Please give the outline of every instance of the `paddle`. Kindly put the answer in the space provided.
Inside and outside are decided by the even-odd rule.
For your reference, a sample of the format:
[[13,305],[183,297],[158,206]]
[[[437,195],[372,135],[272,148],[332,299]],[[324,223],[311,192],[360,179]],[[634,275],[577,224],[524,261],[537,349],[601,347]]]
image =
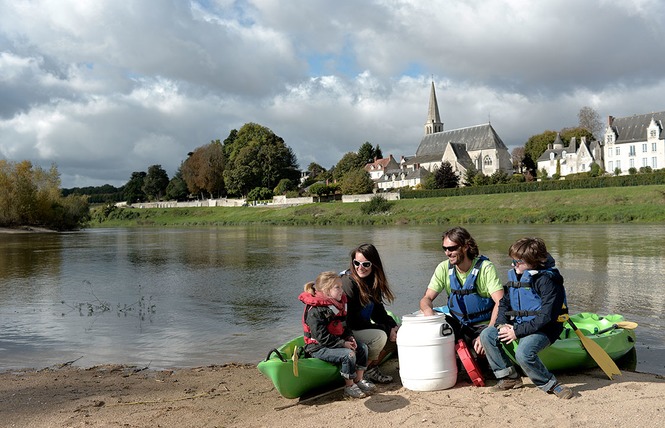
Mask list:
[[596,343],[592,340],[588,338],[581,332],[570,318],[568,314],[562,314],[561,318],[569,323],[571,327],[580,339],[582,345],[599,366],[612,381],[614,375],[620,375],[621,373],[615,363],[605,351]]
[[293,365],[293,375],[296,377],[300,376],[299,375],[298,369],[299,351],[300,349],[297,345],[294,349],[292,357]]
[[609,327],[606,328],[596,332],[593,334],[599,335],[613,330],[618,328],[625,329],[631,329],[629,330],[635,329],[638,325],[637,323],[633,322],[625,321],[627,322],[618,322]]

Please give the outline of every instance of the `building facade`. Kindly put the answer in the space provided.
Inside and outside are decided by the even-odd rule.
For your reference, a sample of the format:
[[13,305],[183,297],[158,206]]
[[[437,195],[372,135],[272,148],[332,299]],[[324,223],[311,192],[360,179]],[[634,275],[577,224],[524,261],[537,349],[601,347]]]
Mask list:
[[572,138],[568,147],[564,147],[564,145],[558,133],[555,141],[548,148],[537,160],[537,167],[539,172],[545,170],[548,177],[553,177],[557,173],[562,177],[573,174],[591,171],[591,165],[594,163],[598,164],[600,168],[604,168],[603,159],[603,151],[602,142],[594,141],[588,143],[585,137],[581,137],[579,143],[575,137]]
[[644,167],[649,167],[653,170],[665,168],[665,135],[662,130],[665,119],[665,111],[619,118],[608,116],[608,125],[604,134],[604,154],[607,172],[622,175],[628,174],[633,167],[638,171]]

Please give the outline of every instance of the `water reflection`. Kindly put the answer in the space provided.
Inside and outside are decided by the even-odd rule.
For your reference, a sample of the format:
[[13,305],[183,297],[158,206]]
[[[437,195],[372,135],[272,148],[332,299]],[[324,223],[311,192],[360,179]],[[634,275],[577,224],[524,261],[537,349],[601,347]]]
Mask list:
[[[113,362],[144,365],[150,363],[152,367],[187,366],[235,361],[256,362],[271,348],[300,333],[301,303],[296,299],[304,284],[322,271],[347,269],[350,250],[363,242],[373,242],[379,250],[397,298],[391,308],[398,316],[415,311],[435,267],[444,257],[440,245],[443,226],[329,227],[324,228],[250,227],[127,230],[119,229],[99,229],[74,233],[46,235],[0,235],[0,368],[41,367],[86,356],[78,363],[85,366]],[[523,236],[540,236],[545,240],[565,278],[569,304],[574,312],[623,313],[629,320],[638,322],[637,369],[665,374],[663,328],[664,297],[655,285],[665,272],[660,262],[660,250],[665,242],[665,227],[658,225],[538,225],[469,225],[481,249],[497,266],[505,281],[510,261],[506,251],[513,241]],[[108,304],[108,310],[102,310],[100,303]],[[83,304],[81,312],[71,309]]]

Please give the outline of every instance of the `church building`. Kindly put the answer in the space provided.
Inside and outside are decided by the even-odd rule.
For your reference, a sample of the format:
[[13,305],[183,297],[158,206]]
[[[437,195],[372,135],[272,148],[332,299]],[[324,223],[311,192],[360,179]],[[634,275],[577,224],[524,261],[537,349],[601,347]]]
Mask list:
[[490,123],[463,128],[444,130],[444,124],[440,118],[434,82],[432,81],[427,119],[424,128],[424,134],[417,149],[415,156],[402,157],[399,168],[391,171],[387,170],[383,176],[376,181],[379,190],[395,189],[407,185],[411,187],[421,183],[429,174],[434,172],[444,161],[448,161],[461,179],[469,168],[474,167],[477,171],[489,176],[498,171],[503,171],[510,176],[513,171],[512,159],[507,148]]

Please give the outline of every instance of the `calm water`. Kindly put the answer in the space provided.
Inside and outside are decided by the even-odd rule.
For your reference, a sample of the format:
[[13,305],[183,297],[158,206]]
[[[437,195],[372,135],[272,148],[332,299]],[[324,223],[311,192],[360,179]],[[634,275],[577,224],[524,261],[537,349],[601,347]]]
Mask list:
[[[389,308],[399,316],[415,311],[436,264],[443,258],[439,240],[443,227],[409,226],[371,228],[345,227],[296,228],[292,227],[236,227],[193,229],[97,229],[65,234],[29,235],[0,235],[0,370],[30,367],[41,368],[81,358],[75,364],[86,367],[104,363],[122,363],[155,368],[195,366],[231,362],[255,363],[264,358],[270,349],[301,333],[300,320],[302,305],[297,299],[303,284],[324,270],[344,270],[350,249],[363,242],[373,242],[380,251],[398,300]],[[619,313],[637,323],[637,370],[665,374],[664,301],[662,286],[665,269],[661,254],[665,244],[665,225],[544,225],[469,225],[483,253],[493,259],[505,279],[509,261],[505,251],[515,239],[526,235],[543,237],[565,278],[571,312]]]

